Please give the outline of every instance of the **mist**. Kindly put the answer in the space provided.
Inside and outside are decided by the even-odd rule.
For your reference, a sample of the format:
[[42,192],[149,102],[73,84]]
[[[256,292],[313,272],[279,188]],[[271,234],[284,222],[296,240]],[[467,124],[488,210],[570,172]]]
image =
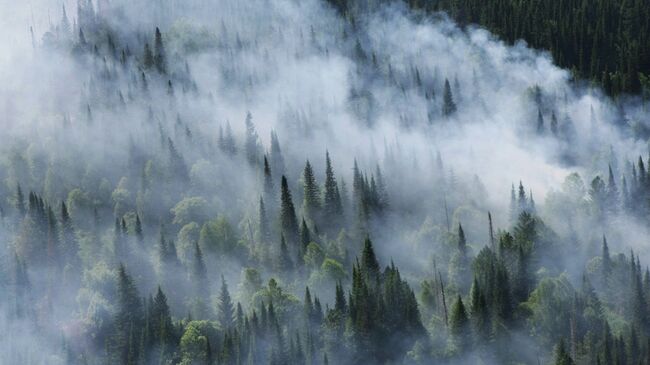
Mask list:
[[[580,288],[587,276],[601,296],[615,334],[627,333],[628,312],[618,311],[615,291],[599,281],[603,235],[607,237],[615,269],[624,273],[630,260],[640,273],[649,256],[646,197],[632,196],[647,150],[649,111],[637,95],[613,98],[555,65],[549,53],[529,48],[524,41],[509,46],[479,26],[459,27],[445,13],[423,14],[398,1],[341,14],[330,3],[318,0],[235,0],[54,2],[41,0],[26,3],[0,2],[0,137],[1,289],[9,294],[0,303],[0,362],[37,364],[164,363],[323,363],[324,356],[332,363],[480,363],[550,362],[562,333],[575,333],[568,325],[555,333],[537,322],[539,295],[549,282]],[[468,303],[479,271],[470,262],[489,246],[513,279],[518,273],[517,249],[508,248],[508,230],[524,251],[530,242],[530,285],[511,313],[520,323],[494,334],[490,343],[463,348],[446,321],[458,296]],[[418,320],[399,341],[402,322],[382,344],[395,348],[394,354],[365,353],[355,325],[334,319],[338,285],[353,299],[356,270],[367,272],[368,238],[384,276],[397,275],[406,303],[417,302]],[[280,344],[269,334],[229,349],[229,342],[249,335],[224,315],[224,286],[247,320],[271,303],[275,306]],[[138,334],[119,323],[138,311],[147,319],[159,287],[164,293],[170,320],[169,334]],[[300,318],[306,285],[325,311],[304,329]],[[333,170],[336,214],[328,213],[326,152]],[[305,171],[307,160],[313,170],[318,203],[312,203]],[[138,295],[127,312],[123,299],[130,279]],[[200,332],[215,358],[202,345],[189,343],[192,331]],[[527,218],[534,222],[535,238],[521,239]],[[427,285],[435,289],[436,304],[427,304],[423,292]],[[279,353],[293,354],[300,345],[309,354],[286,361]],[[293,207],[287,208],[281,177],[285,176]],[[506,338],[521,345],[503,356]],[[336,334],[351,340],[352,345],[337,343]],[[301,243],[304,223],[309,241]],[[295,230],[285,224],[295,219]]]

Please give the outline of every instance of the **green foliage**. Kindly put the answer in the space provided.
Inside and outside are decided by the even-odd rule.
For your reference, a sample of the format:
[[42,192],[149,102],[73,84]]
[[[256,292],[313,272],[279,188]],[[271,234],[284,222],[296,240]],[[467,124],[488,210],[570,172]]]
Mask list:
[[226,218],[222,216],[213,221],[206,222],[201,228],[199,236],[199,243],[201,247],[205,252],[216,253],[220,255],[224,255],[235,252],[237,245],[237,237],[235,231]]
[[208,218],[208,205],[206,200],[201,197],[190,197],[184,199],[177,203],[171,211],[174,215],[173,223],[182,226],[192,222],[196,222],[200,224]]

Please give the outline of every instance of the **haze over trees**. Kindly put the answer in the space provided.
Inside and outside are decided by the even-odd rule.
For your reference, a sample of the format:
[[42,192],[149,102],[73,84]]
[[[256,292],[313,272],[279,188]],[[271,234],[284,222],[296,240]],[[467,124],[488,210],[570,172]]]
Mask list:
[[[16,15],[0,25],[0,50],[11,56],[0,60],[0,204],[0,364],[313,364],[650,364],[650,272],[648,268],[650,201],[649,114],[641,94],[611,100],[597,88],[583,89],[546,56],[522,47],[508,47],[481,30],[463,29],[441,17],[427,17],[400,4],[348,1],[122,1],[80,1],[53,10],[50,21],[45,0],[34,7],[18,4],[0,5],[0,13]],[[609,92],[640,91],[628,72],[642,69],[642,48],[623,26],[614,43],[629,45],[628,69],[616,60],[604,66],[618,82]],[[506,39],[537,33],[517,14],[523,25],[508,24]],[[562,32],[548,36],[563,45],[575,41]],[[11,37],[31,23],[30,39]],[[603,71],[597,67],[577,74],[587,79]],[[643,20],[626,16],[626,25],[643,27]],[[459,17],[463,5],[454,1],[452,14]]]

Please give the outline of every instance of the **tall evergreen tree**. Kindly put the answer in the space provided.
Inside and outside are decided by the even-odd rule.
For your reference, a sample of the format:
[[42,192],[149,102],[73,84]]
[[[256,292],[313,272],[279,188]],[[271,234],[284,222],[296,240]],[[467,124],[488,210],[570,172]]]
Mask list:
[[450,329],[451,339],[453,346],[453,351],[456,353],[462,353],[469,349],[471,339],[470,336],[470,324],[466,309],[460,296],[458,296],[452,307],[449,327]]
[[289,189],[286,177],[282,175],[281,186],[281,200],[280,223],[282,232],[291,245],[296,245],[298,242],[298,225],[295,210],[292,199],[291,193]]
[[449,81],[445,79],[443,95],[443,101],[442,110],[443,116],[448,117],[455,113],[457,109],[456,105],[454,101]]
[[320,197],[320,191],[315,179],[311,164],[307,161],[304,168],[303,173],[303,213],[311,222],[318,223],[320,220],[320,210],[321,206]]
[[167,73],[167,59],[164,47],[161,32],[157,26],[155,30],[154,51],[153,62],[158,72],[165,74]]
[[221,281],[221,287],[218,299],[217,315],[217,319],[221,326],[225,329],[229,329],[233,326],[234,322],[234,311],[235,309],[225,279],[222,274]]
[[325,225],[334,228],[338,227],[340,224],[343,212],[343,208],[341,198],[329,155],[329,152],[326,151],[326,176],[324,188],[323,211]]
[[[258,140],[259,138],[254,125],[252,121],[252,114],[249,112],[247,112],[245,123],[246,132],[245,137],[245,150],[248,161],[251,165],[257,165],[259,156],[259,147]],[[265,166],[265,176],[266,174],[266,170],[267,166]]]

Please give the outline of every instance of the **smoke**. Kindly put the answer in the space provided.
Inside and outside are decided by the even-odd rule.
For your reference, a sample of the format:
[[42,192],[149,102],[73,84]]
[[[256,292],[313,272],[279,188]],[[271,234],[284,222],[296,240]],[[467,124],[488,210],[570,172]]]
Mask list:
[[[569,72],[554,65],[548,53],[528,48],[522,41],[511,47],[481,28],[461,29],[443,14],[427,17],[394,3],[349,23],[324,2],[315,0],[189,1],[100,1],[96,6],[98,32],[86,31],[89,44],[103,44],[102,48],[74,51],[80,36],[72,24],[80,25],[75,3],[65,2],[70,31],[61,28],[61,6],[57,2],[42,0],[22,3],[0,2],[0,144],[4,200],[0,204],[8,212],[16,184],[44,195],[49,202],[71,201],[69,192],[80,188],[88,205],[71,207],[71,215],[80,228],[90,230],[93,205],[103,218],[138,211],[143,214],[148,241],[155,242],[160,222],[170,221],[179,198],[202,197],[204,211],[191,219],[200,225],[217,216],[226,217],[242,242],[248,242],[251,222],[255,222],[258,199],[263,194],[260,165],[247,165],[243,141],[246,114],[250,112],[260,142],[258,157],[270,151],[272,131],[278,134],[295,205],[302,203],[300,174],[306,160],[311,162],[321,185],[325,177],[325,150],[330,154],[339,183],[344,179],[351,193],[354,161],[370,176],[381,165],[392,207],[390,215],[372,229],[382,264],[394,259],[412,281],[430,269],[431,255],[446,242],[449,231],[462,222],[476,251],[487,243],[487,211],[492,211],[497,228],[509,229],[510,185],[523,181],[527,193],[533,192],[541,216],[560,234],[576,229],[580,240],[591,243],[606,230],[612,232],[620,248],[641,248],[648,231],[626,215],[606,227],[596,227],[590,218],[569,223],[545,205],[564,204],[563,182],[570,173],[579,172],[587,186],[579,199],[586,199],[589,181],[598,174],[605,179],[609,164],[617,176],[630,173],[626,162],[646,153],[647,145],[627,131],[648,121],[647,113],[634,97],[611,100],[595,88],[573,81]],[[165,75],[143,70],[143,43],[154,48],[154,27],[161,27],[169,67]],[[54,303],[67,318],[84,317],[95,306],[104,306],[112,293],[81,293],[76,307],[66,300]],[[182,156],[190,183],[156,169],[166,160],[168,137]],[[211,257],[210,278],[224,274],[235,289],[244,262],[222,262]],[[85,266],[106,252],[111,234],[99,233],[85,250]],[[236,159],[217,151],[217,139],[231,127],[238,146]],[[168,237],[177,241],[181,258],[193,247],[182,239],[180,224],[164,228]],[[155,290],[157,278],[143,269],[135,278],[143,294]],[[18,228],[5,223],[3,255],[10,257]],[[457,112],[444,116],[445,79],[449,82]],[[81,286],[89,287],[111,275],[96,268]],[[138,193],[142,173],[153,183],[150,195]],[[36,287],[46,288],[44,274],[30,271]],[[113,225],[109,218],[97,229],[103,233]],[[104,45],[107,36],[117,45],[115,51]],[[138,254],[145,260],[155,243]],[[557,133],[550,127],[553,114],[557,120]],[[173,313],[182,316],[182,300]],[[584,268],[573,266],[575,278]],[[213,294],[220,284],[212,280]],[[544,124],[538,129],[538,112]],[[324,302],[334,297],[327,291]]]

